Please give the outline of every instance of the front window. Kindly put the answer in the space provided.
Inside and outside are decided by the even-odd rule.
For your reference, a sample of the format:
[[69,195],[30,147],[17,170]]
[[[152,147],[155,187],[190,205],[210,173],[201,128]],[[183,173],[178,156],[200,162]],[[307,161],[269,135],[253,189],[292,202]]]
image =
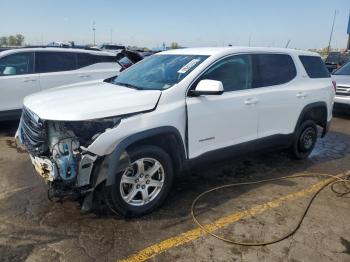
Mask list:
[[216,64],[212,67],[200,77],[197,81],[209,79],[210,80],[214,80],[221,81],[223,85],[225,92],[230,91],[234,91],[247,89],[251,88],[252,82],[252,68],[251,59],[249,55],[238,55],[226,58]]
[[171,87],[179,82],[195,68],[205,60],[209,56],[193,55],[155,55],[149,57],[134,65],[119,75],[113,82],[115,84],[143,90],[163,90]]
[[23,52],[25,53],[20,53],[9,55],[0,59],[0,76],[16,75],[31,74],[33,73],[34,56],[34,52]]

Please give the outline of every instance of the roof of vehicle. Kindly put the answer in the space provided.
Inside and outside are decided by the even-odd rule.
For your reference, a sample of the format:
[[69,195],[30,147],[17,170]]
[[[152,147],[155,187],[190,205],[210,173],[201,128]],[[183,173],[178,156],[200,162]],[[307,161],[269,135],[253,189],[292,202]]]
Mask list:
[[250,47],[236,46],[234,47],[211,47],[189,48],[176,49],[165,51],[157,54],[169,54],[200,55],[209,55],[207,56],[216,55],[224,55],[232,53],[255,52],[266,52],[285,53],[303,55],[320,56],[317,53],[308,51],[292,49],[282,48],[260,47]]
[[1,52],[0,55],[3,56],[16,53],[23,52],[28,52],[45,51],[64,52],[72,52],[87,53],[96,55],[115,56],[115,54],[109,52],[97,51],[81,49],[71,48],[67,48],[47,47],[33,47],[35,48],[28,47],[24,48],[18,48],[6,50]]

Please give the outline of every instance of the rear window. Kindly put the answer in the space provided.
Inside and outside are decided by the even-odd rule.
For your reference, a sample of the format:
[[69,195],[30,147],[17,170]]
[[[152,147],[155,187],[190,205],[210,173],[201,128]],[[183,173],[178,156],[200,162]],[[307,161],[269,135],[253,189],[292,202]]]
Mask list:
[[73,70],[77,68],[76,54],[67,52],[37,52],[36,55],[36,71],[40,73],[56,72]]
[[98,63],[107,63],[112,62],[116,63],[117,61],[115,60],[117,60],[115,56],[111,56],[95,55],[84,53],[79,53],[77,54],[78,68],[80,68],[92,65]]
[[255,54],[257,55],[252,55],[253,59],[254,69],[253,86],[254,88],[270,86],[284,84],[292,80],[296,75],[296,69],[293,60],[289,55],[285,54]]
[[300,59],[307,73],[310,78],[329,78],[330,76],[329,72],[326,67],[324,63],[320,57],[316,56],[299,56]]

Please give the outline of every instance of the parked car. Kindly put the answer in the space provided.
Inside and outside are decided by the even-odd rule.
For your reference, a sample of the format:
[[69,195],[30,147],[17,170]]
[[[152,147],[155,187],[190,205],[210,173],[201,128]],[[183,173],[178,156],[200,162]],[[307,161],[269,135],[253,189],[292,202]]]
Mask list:
[[332,78],[336,81],[336,86],[335,107],[338,108],[350,109],[350,62],[348,62],[332,74]]
[[67,42],[59,42],[55,41],[57,42],[51,42],[47,44],[47,47],[56,47],[67,48],[71,48],[74,46],[71,43]]
[[350,54],[348,53],[334,52],[330,52],[325,61],[326,66],[329,72],[332,73],[332,72],[340,67],[350,59]]
[[110,52],[115,53],[113,54],[118,54],[124,50],[126,50],[126,47],[122,45],[108,44],[101,44],[103,45],[99,45],[97,48],[103,51]]
[[19,48],[0,52],[0,120],[6,120],[20,118],[24,97],[30,94],[57,86],[98,79],[103,79],[117,75],[122,67],[117,61],[115,55],[108,53],[97,51],[89,51],[76,49],[46,48]]
[[119,54],[118,61],[122,67],[121,70],[122,71],[136,63],[144,59],[144,57],[137,52],[134,51],[124,50]]
[[169,193],[175,176],[198,164],[204,165],[215,160],[273,148],[288,148],[295,158],[300,159],[308,157],[315,145],[318,135],[318,126],[322,128],[321,137],[325,136],[331,120],[335,89],[325,65],[318,54],[306,51],[266,48],[223,47],[219,48],[192,48],[167,51],[153,55],[128,68],[112,81],[71,88],[54,89],[29,96],[24,101],[24,110],[16,136],[17,140],[29,153],[36,170],[50,185],[49,197],[63,198],[77,194],[85,197],[82,207],[86,210],[100,204],[95,200],[101,191],[104,200],[112,211],[127,217],[141,216],[159,207]]

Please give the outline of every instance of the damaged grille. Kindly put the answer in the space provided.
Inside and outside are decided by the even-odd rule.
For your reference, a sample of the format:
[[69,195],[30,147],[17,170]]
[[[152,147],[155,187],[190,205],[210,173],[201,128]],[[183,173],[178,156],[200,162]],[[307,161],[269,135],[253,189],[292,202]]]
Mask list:
[[40,155],[44,153],[47,148],[46,137],[46,123],[29,110],[25,108],[23,108],[21,120],[20,124],[21,128],[21,138],[23,143],[29,152],[35,155]]

